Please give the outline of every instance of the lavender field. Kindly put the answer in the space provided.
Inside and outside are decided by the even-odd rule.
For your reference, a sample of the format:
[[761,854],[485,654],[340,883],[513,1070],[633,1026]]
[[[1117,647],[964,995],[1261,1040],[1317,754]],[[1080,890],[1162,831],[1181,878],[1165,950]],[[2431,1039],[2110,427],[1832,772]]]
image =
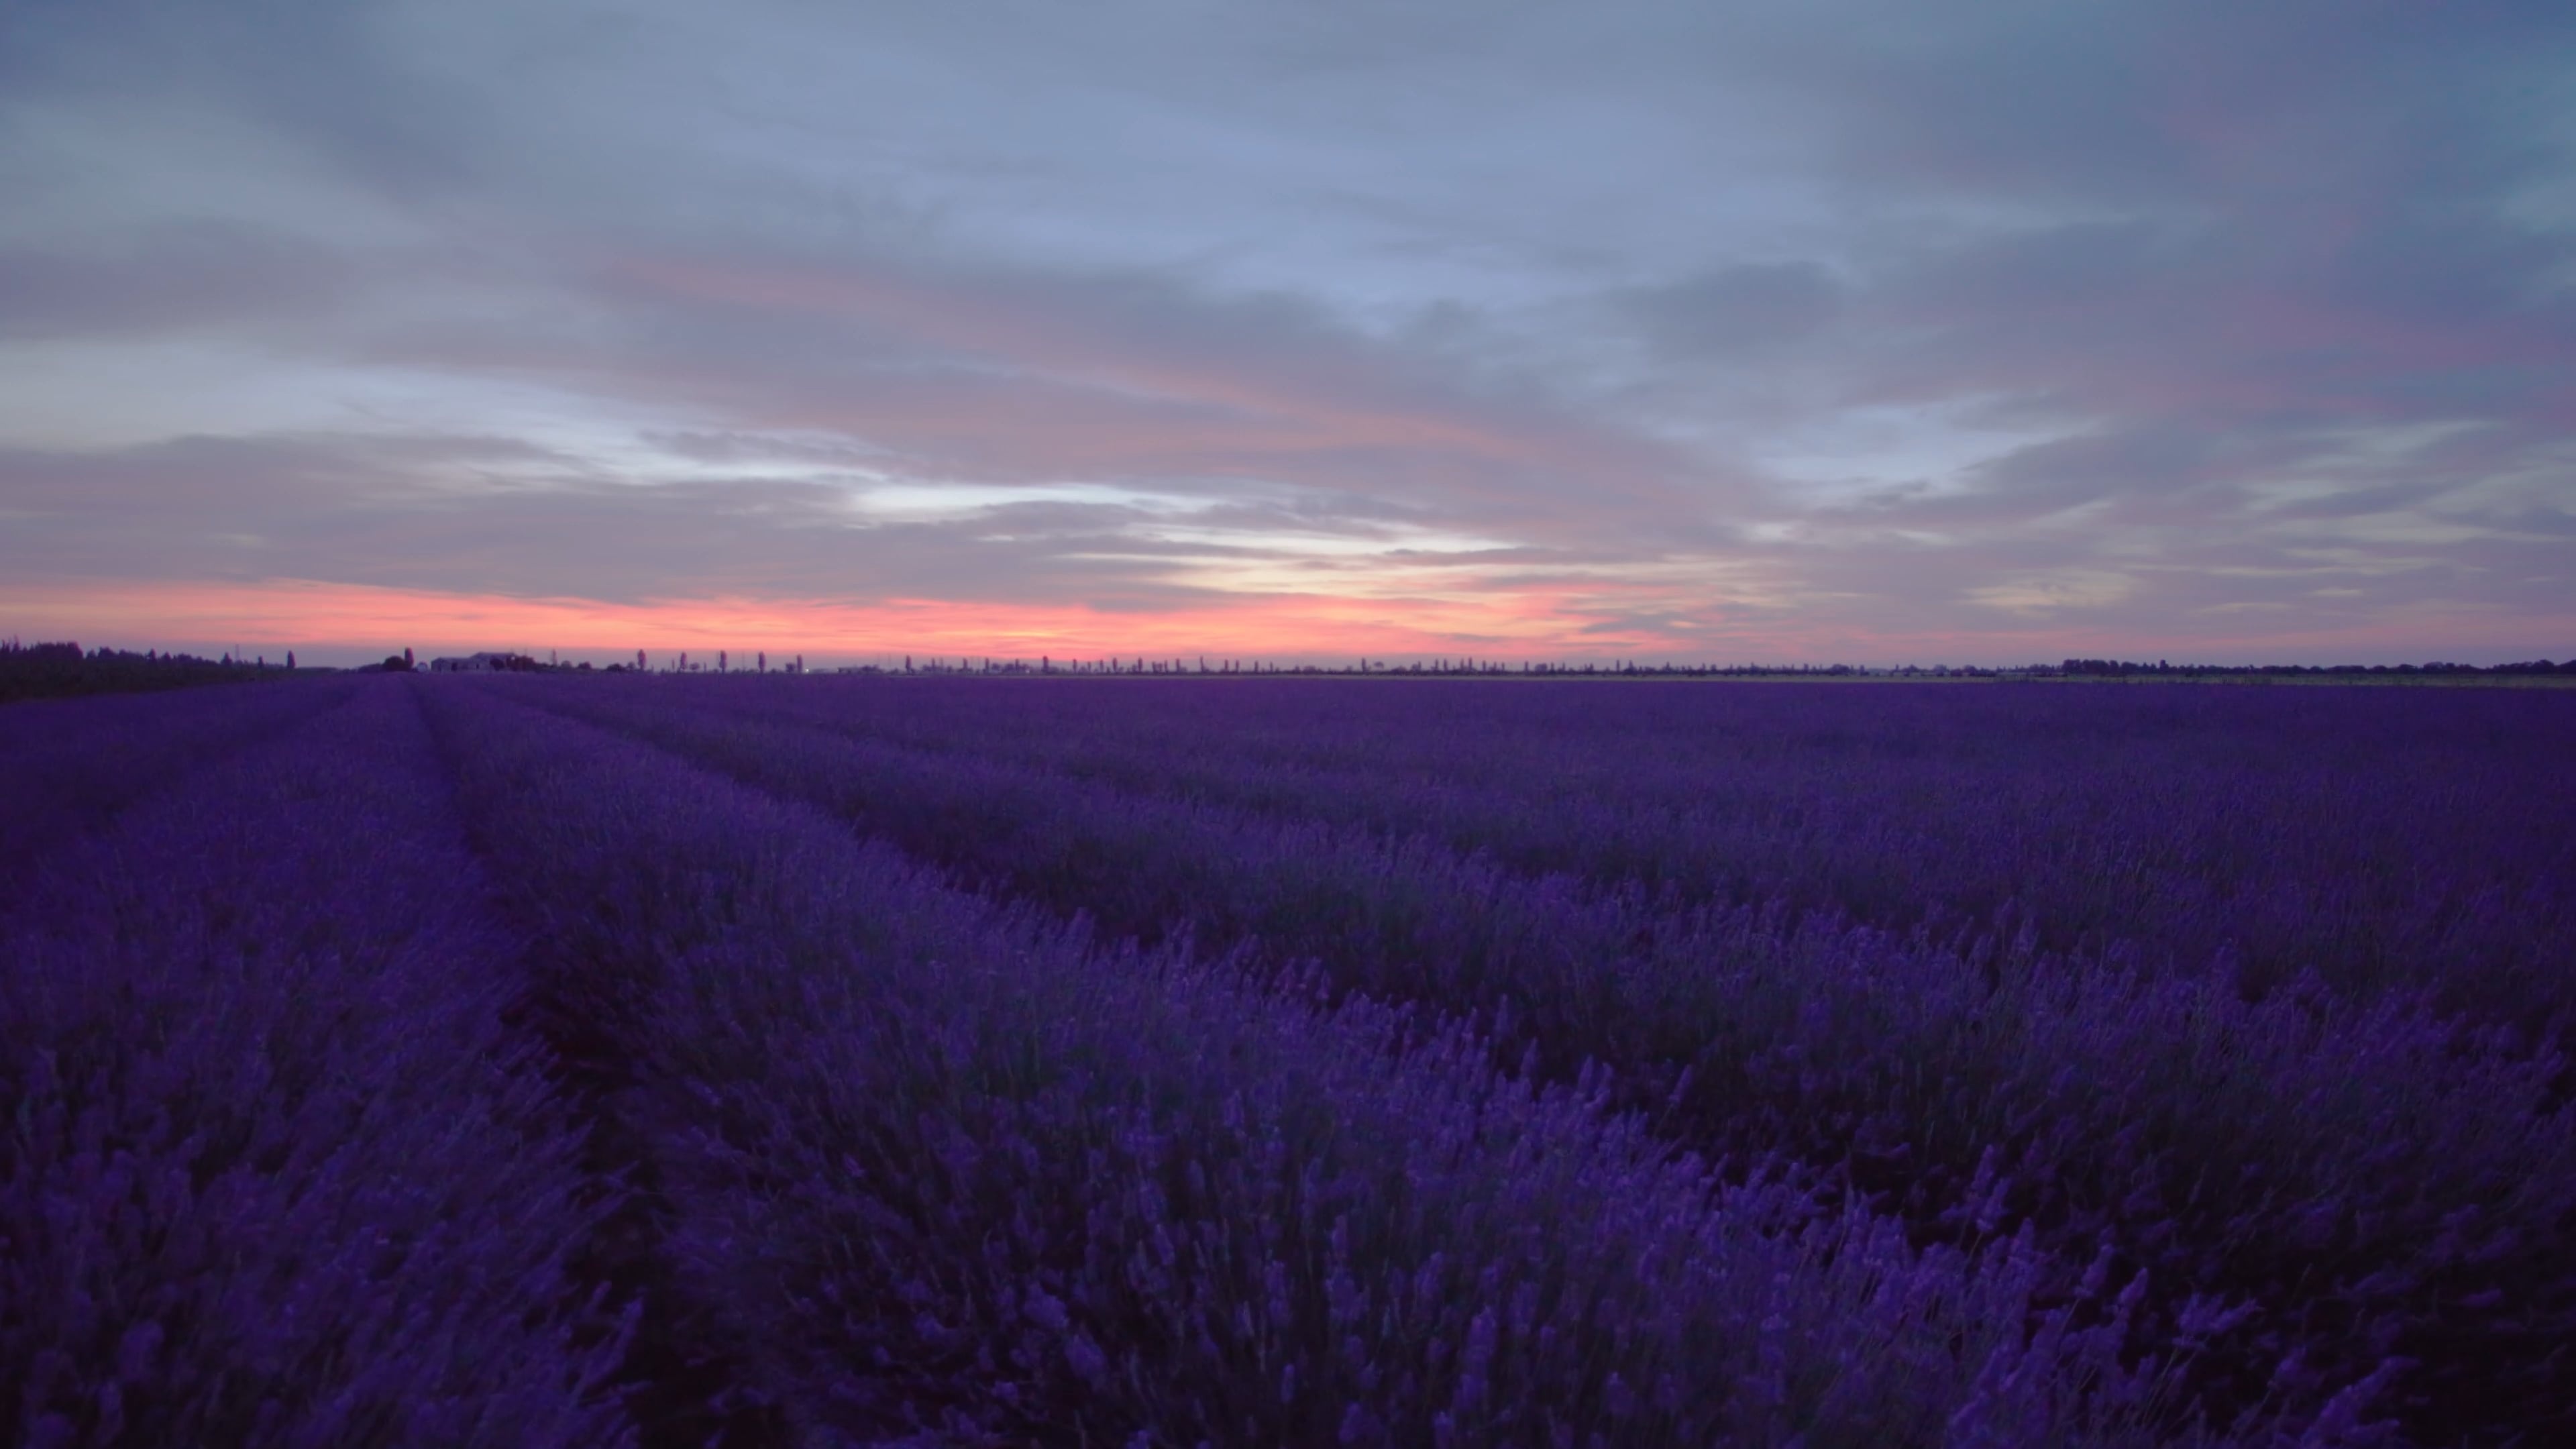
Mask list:
[[2545,690],[1224,678],[853,678],[743,675],[342,676],[0,708],[0,1440],[33,1445],[2106,1446],[2552,1445],[2576,1442],[2576,1096],[2560,1048],[2576,1004],[2576,692]]

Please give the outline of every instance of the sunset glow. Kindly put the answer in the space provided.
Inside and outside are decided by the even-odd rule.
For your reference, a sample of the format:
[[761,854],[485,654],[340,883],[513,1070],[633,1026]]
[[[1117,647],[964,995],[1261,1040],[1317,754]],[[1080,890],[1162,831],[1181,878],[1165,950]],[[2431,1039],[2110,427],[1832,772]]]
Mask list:
[[2576,652],[2576,31],[2544,7],[1958,8],[1937,25],[1884,0],[1780,14],[1675,4],[1180,16],[1157,7],[637,7],[611,36],[572,6],[393,2],[291,21],[186,5],[16,8],[0,30],[0,636],[162,649],[274,645],[349,663],[395,647],[596,653],[743,647],[843,661],[961,653],[2011,664],[2078,654],[2229,661],[2499,661]]

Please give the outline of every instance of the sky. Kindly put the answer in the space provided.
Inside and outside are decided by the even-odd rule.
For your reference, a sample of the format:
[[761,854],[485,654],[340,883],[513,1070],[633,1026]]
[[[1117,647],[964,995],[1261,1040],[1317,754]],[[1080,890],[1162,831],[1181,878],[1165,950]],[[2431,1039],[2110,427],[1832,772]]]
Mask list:
[[2576,655],[2576,8],[2561,3],[1549,0],[866,0],[421,0],[0,0],[0,635],[337,661],[494,647],[602,659],[724,649],[842,661],[937,655],[2011,664],[2079,655],[2225,662],[2488,662]]

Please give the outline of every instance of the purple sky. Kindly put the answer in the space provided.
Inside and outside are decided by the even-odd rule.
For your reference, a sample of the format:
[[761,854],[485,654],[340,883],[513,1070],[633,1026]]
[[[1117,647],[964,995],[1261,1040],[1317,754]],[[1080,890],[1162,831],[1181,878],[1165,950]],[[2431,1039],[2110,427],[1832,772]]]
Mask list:
[[2397,3],[1236,3],[320,3],[4,0],[0,21],[0,633],[134,645],[299,644],[315,659],[402,646],[1040,652],[2007,663],[2082,653],[2236,662],[2486,661],[2576,655],[2576,6]]

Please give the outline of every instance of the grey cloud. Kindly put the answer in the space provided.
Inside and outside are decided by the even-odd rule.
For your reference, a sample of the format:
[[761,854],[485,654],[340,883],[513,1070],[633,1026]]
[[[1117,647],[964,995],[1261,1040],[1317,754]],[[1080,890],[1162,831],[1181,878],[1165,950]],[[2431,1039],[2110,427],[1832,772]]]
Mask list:
[[79,250],[0,246],[0,341],[158,332],[222,322],[260,326],[282,310],[305,314],[324,309],[350,293],[353,269],[346,258],[324,248],[240,226],[202,222],[172,224]]
[[[668,595],[677,580],[689,588],[759,597],[1073,599],[1118,586],[1159,594],[1174,588],[1134,560],[1161,553],[1179,563],[1207,552],[1130,536],[1141,515],[1120,507],[1071,504],[1011,505],[935,522],[869,522],[852,512],[848,490],[833,483],[770,478],[649,483],[604,479],[543,451],[478,439],[301,438],[249,440],[190,439],[109,456],[0,452],[0,514],[11,521],[0,543],[0,568],[28,577],[257,579],[284,576],[359,584],[636,602]],[[1118,564],[1083,557],[1111,546],[1127,558]],[[496,478],[475,470],[496,463],[512,469]]]
[[2093,309],[2109,304],[2137,307],[2142,285],[2151,295],[2170,292],[2178,277],[2208,268],[2210,244],[2205,238],[2197,248],[2175,228],[2135,220],[2065,222],[1983,238],[1946,254],[1934,254],[1886,300],[1904,312],[1937,307],[1946,316],[2024,319],[2047,316],[2064,308]]
[[849,441],[784,437],[735,431],[647,431],[641,435],[641,440],[669,453],[711,463],[790,463],[811,465],[866,466],[884,459],[885,450]]
[[1806,337],[1827,326],[1842,306],[1842,288],[1826,268],[1812,262],[1774,262],[1731,265],[1688,280],[1635,293],[1627,303],[1652,337],[1674,354],[1686,356],[1756,351]]
[[1925,500],[1919,508],[1937,516],[1972,511],[2001,512],[2007,516],[2042,515],[2122,494],[2145,493],[2165,499],[2204,487],[2218,476],[2225,450],[2220,440],[2186,427],[2159,423],[2058,439],[2017,449],[1971,471],[1972,491]]

